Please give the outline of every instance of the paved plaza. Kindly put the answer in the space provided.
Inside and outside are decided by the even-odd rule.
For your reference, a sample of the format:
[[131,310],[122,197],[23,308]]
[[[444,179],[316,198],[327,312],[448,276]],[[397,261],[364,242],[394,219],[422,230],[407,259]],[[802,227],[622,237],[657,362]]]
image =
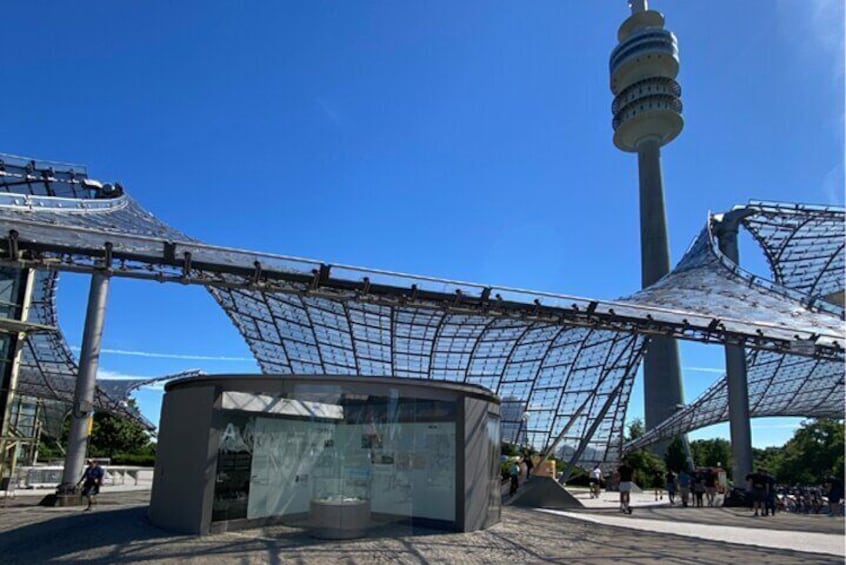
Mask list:
[[[642,563],[844,563],[844,521],[822,515],[781,514],[773,518],[751,518],[745,509],[727,508],[684,509],[652,500],[652,495],[636,494],[634,515],[624,516],[615,510],[616,493],[604,493],[599,500],[589,500],[585,491],[574,491],[587,507],[573,511],[553,512],[504,506],[501,523],[485,531],[458,534],[424,530],[388,529],[373,532],[368,538],[345,541],[316,540],[301,530],[280,525],[202,537],[172,534],[152,526],[146,518],[149,490],[101,494],[101,503],[92,513],[76,508],[46,508],[37,506],[38,497],[17,495],[0,506],[0,560],[4,565],[52,563],[286,563],[309,564],[335,563],[356,564],[383,563],[425,564],[430,563]],[[734,535],[728,542],[720,532]]]

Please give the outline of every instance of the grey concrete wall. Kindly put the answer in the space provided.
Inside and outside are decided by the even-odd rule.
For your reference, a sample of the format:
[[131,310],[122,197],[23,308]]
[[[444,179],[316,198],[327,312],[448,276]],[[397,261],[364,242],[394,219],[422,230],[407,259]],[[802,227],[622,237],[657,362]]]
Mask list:
[[165,394],[159,430],[167,430],[159,438],[150,506],[148,515],[152,523],[163,528],[176,531],[199,534],[208,532],[211,504],[206,504],[209,490],[213,488],[213,471],[208,473],[211,459],[209,441],[215,387],[209,386],[172,390]]
[[[463,517],[459,513],[457,527],[462,531],[474,531],[491,525],[499,520],[499,516],[493,517],[488,516],[492,484],[491,476],[492,456],[487,431],[488,409],[492,405],[488,402],[471,398],[464,399],[464,488]],[[495,494],[499,495],[499,486],[497,481]]]

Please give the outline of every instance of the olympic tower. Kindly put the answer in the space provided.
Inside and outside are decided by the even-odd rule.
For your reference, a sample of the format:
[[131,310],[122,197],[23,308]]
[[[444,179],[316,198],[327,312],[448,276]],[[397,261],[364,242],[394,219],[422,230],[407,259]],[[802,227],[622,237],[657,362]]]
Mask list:
[[[648,9],[647,0],[630,0],[631,16],[622,23],[618,31],[618,44],[610,56],[610,88],[615,97],[612,105],[614,134],[613,141],[618,149],[638,154],[642,279],[643,287],[649,286],[670,271],[670,261],[660,157],[660,149],[678,136],[683,127],[681,88],[675,79],[680,69],[676,36],[664,28],[664,18],[661,13]],[[645,428],[649,430],[671,415],[683,404],[683,389],[677,343],[671,338],[655,337],[652,341],[644,361]]]

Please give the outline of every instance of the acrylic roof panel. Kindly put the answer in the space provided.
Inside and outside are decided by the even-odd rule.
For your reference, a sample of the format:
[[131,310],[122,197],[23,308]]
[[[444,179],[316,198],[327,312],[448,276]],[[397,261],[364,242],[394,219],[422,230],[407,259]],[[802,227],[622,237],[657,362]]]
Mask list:
[[709,222],[675,268],[667,275],[652,285],[624,299],[628,303],[656,305],[679,312],[694,312],[711,317],[727,332],[742,333],[751,320],[756,320],[759,328],[778,333],[802,333],[820,338],[840,340],[844,332],[842,309],[822,303],[810,306],[806,297],[800,293],[755,277],[740,269],[719,252],[713,239]]
[[208,245],[193,240],[161,222],[116,188],[102,185],[87,199],[32,195],[0,194],[0,232],[5,242],[0,251],[12,255],[18,265],[83,272],[99,272],[106,266],[112,275],[206,285],[252,348],[263,372],[281,374],[335,374],[388,375],[458,381],[486,386],[522,409],[508,412],[503,429],[540,449],[550,449],[583,466],[614,459],[620,451],[624,416],[634,376],[647,336],[655,334],[720,343],[742,339],[754,347],[842,361],[843,323],[836,313],[810,304],[801,295],[776,284],[765,284],[730,266],[715,248],[707,228],[672,273],[654,285],[624,300],[606,301],[496,287],[344,266],[330,266],[316,261]]
[[[0,233],[9,234],[7,247],[16,251],[20,263],[35,267],[90,272],[101,269],[107,260],[112,275],[212,286],[252,286],[286,292],[331,295],[338,300],[377,303],[417,302],[428,307],[469,310],[488,314],[529,315],[570,325],[601,325],[608,328],[706,341],[721,341],[729,335],[755,338],[754,347],[785,349],[797,341],[817,339],[818,353],[838,356],[844,344],[844,331],[838,321],[796,300],[783,300],[786,290],[774,285],[763,287],[759,281],[753,284],[721,268],[711,249],[703,245],[698,254],[688,254],[687,260],[708,263],[693,276],[687,263],[668,285],[663,279],[648,289],[624,300],[605,301],[466,283],[343,266],[330,266],[311,260],[212,246],[196,242],[163,224],[126,196],[96,200],[73,200],[0,194]],[[716,296],[711,286],[696,283],[698,274],[708,275],[720,291]],[[310,281],[309,288],[290,286],[290,281]],[[751,295],[747,288],[754,290],[755,301],[745,300]],[[730,318],[733,310],[743,315]],[[711,327],[718,317],[719,327]]]
[[[747,355],[747,374],[750,417],[786,416],[843,418],[844,413],[844,378],[843,363],[761,351],[749,351]],[[636,440],[625,444],[626,451],[646,446],[694,430],[728,420],[728,383],[725,377],[718,380],[692,403]]]
[[[820,298],[843,290],[843,263],[844,215],[842,209],[768,203],[752,203],[746,208],[754,213],[743,220],[744,224],[754,231],[779,279],[790,287],[791,296],[798,296],[801,302],[823,307],[838,319],[842,320],[843,308],[835,304],[825,304]],[[844,365],[842,360],[809,359],[782,353],[746,350],[750,417],[781,416],[824,417],[842,418],[846,409],[844,385]],[[728,377],[724,375],[688,406],[625,447],[628,450],[652,444],[696,429],[728,420]],[[727,266],[746,278],[751,278],[729,261]],[[802,294],[812,292],[814,296]]]
[[844,290],[844,243],[846,239],[846,225],[842,208],[780,203],[751,202],[744,208],[755,213],[743,219],[743,223],[762,247],[772,270],[776,282],[813,297],[825,297]]
[[[78,370],[75,358],[60,331],[51,331],[27,334],[25,344],[22,350],[17,392],[24,396],[48,400],[63,404],[68,411],[72,402]],[[58,328],[55,304],[55,291],[58,274],[47,271],[36,271],[29,314],[29,321]],[[96,409],[131,418],[148,427],[153,427],[138,411],[127,406],[123,401],[124,397],[115,397],[98,387],[95,393],[94,405]]]
[[[521,438],[538,449],[556,449],[572,457],[575,464],[586,466],[618,455],[624,413],[642,347],[643,337],[611,331],[563,326],[517,319],[454,313],[409,306],[362,303],[288,293],[273,293],[241,289],[211,288],[212,293],[246,339],[263,372],[275,374],[339,374],[406,377],[459,382],[485,386],[521,409],[503,412],[503,430],[511,430],[511,440]],[[562,434],[570,420],[575,418],[566,433]]]

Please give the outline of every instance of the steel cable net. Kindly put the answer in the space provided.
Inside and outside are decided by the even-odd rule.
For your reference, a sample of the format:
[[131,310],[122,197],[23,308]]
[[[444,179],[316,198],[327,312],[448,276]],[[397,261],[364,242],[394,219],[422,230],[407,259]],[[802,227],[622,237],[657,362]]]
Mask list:
[[840,208],[752,201],[744,208],[756,212],[743,220],[744,227],[748,229],[764,251],[776,282],[815,298],[824,298],[844,291],[844,243],[846,239],[846,223],[844,219],[844,210]]
[[[65,406],[66,413],[71,409],[78,371],[77,361],[59,330],[27,334],[21,357],[17,388],[17,393],[23,396],[57,402]],[[55,292],[58,274],[47,271],[36,271],[29,313],[28,322],[59,328],[55,304]],[[133,419],[148,428],[154,426],[134,408],[125,402],[126,397],[110,395],[98,383],[94,400],[94,409]],[[57,411],[51,407],[51,413]]]
[[[53,218],[47,217],[46,221],[64,225],[76,219],[83,225],[106,228],[121,228],[113,216],[84,213],[90,210],[109,209],[113,198],[120,195],[121,189],[88,178],[86,168],[80,165],[48,162],[3,155],[0,159],[0,190],[13,194],[12,201],[20,209],[31,205],[30,196],[54,197],[58,211]],[[40,402],[47,430],[60,434],[63,419],[71,409],[78,370],[77,362],[62,333],[58,329],[27,334],[22,352],[16,393]],[[28,322],[59,328],[55,301],[58,273],[50,271],[36,271],[28,318]],[[126,403],[127,395],[108,394],[99,384],[95,392],[94,409],[135,420],[149,429],[154,427],[139,411]],[[134,217],[151,216],[130,200],[125,199],[120,206],[130,208]],[[159,222],[157,228],[146,232],[181,234]],[[21,271],[14,269],[14,277]]]
[[97,189],[93,198],[77,199],[27,194],[0,194],[0,220],[8,247],[25,246],[23,259],[38,267],[100,273],[107,263],[112,275],[206,285],[245,338],[265,374],[353,374],[437,379],[480,384],[498,393],[503,400],[503,430],[507,439],[557,453],[582,466],[616,459],[620,451],[625,408],[647,333],[720,343],[742,336],[764,349],[789,349],[801,341],[803,355],[842,358],[843,324],[833,313],[809,306],[781,285],[765,285],[726,263],[712,248],[707,229],[672,274],[627,300],[605,301],[495,287],[344,266],[331,267],[316,261],[206,245],[164,224],[124,194]]
[[[844,209],[791,204],[752,202],[747,206],[735,208],[753,212],[742,221],[763,248],[771,267],[774,279],[787,287],[791,295],[810,305],[822,308],[843,322],[843,307],[819,300],[844,291]],[[842,418],[846,409],[843,360],[809,359],[786,353],[768,352],[746,349],[747,379],[750,417],[785,416]],[[625,451],[647,446],[704,427],[729,420],[728,378],[725,374],[693,402],[639,438],[626,444]],[[714,256],[726,261],[715,248],[717,242],[711,237],[700,237],[700,254],[709,249]],[[752,278],[732,263],[734,270],[752,282]]]
[[393,306],[356,301],[336,301],[327,298],[236,289],[211,288],[211,292],[236,325],[265,373],[301,375],[308,374],[382,376],[451,381],[485,386],[503,398],[502,422],[503,440],[544,451],[556,447],[556,454],[581,467],[613,460],[619,455],[625,409],[642,349],[643,337],[618,332],[538,323],[525,320],[450,313],[430,307]]

